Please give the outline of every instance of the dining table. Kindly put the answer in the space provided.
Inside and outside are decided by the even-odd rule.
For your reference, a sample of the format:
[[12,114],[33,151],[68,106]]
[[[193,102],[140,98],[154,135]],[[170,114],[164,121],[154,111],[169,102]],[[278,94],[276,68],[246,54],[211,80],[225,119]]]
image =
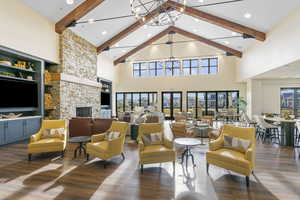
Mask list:
[[264,120],[268,122],[276,122],[279,124],[280,124],[281,129],[280,144],[282,146],[286,146],[295,147],[295,140],[294,142],[295,134],[295,126],[296,120],[294,119],[286,119],[279,117],[264,117]]

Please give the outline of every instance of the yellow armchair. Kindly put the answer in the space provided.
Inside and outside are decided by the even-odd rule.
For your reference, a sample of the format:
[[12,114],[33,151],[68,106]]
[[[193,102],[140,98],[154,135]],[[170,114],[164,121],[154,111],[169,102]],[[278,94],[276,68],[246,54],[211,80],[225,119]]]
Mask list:
[[[249,177],[254,170],[255,164],[255,151],[256,145],[255,132],[255,128],[245,128],[232,126],[228,125],[224,125],[223,129],[219,138],[216,140],[209,143],[209,152],[206,153],[207,167],[207,174],[209,171],[209,165],[211,164],[246,176],[246,180],[247,188],[249,185]],[[245,140],[249,140],[251,143],[247,151],[244,153],[227,148],[224,148],[224,135],[240,138]]]
[[141,172],[143,173],[143,165],[146,164],[158,163],[169,162],[173,162],[173,167],[175,171],[175,158],[176,160],[175,152],[173,149],[173,145],[172,141],[169,140],[164,137],[164,134],[162,137],[164,142],[160,145],[144,145],[142,138],[143,134],[148,134],[162,132],[163,135],[163,128],[161,124],[157,123],[148,123],[146,124],[140,124],[139,128],[138,141],[140,164],[141,168]]
[[118,155],[122,155],[123,159],[125,159],[124,153],[124,146],[126,134],[129,127],[129,124],[125,122],[113,121],[111,126],[108,130],[108,132],[120,132],[120,136],[117,138],[109,141],[104,139],[107,133],[103,133],[95,135],[92,136],[91,141],[91,142],[87,144],[87,160],[89,160],[89,156],[92,155],[101,159],[104,160],[104,168],[106,168],[106,160]]
[[[41,127],[38,133],[35,134],[30,137],[30,141],[28,145],[28,160],[31,161],[32,154],[35,153],[56,152],[61,151],[62,155],[62,157],[64,156],[64,152],[66,147],[67,139],[68,127],[67,129],[68,124],[66,120],[43,120],[42,123]],[[64,133],[61,137],[53,138],[42,138],[43,131],[46,129],[58,129],[60,128],[64,128]]]

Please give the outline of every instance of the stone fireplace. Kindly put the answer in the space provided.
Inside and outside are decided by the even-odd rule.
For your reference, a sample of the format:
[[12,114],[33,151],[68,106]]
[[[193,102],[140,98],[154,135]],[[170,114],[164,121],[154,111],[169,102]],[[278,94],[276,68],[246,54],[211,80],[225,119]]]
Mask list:
[[[97,82],[97,52],[96,47],[91,44],[90,43],[74,33],[70,30],[65,30],[60,36],[60,64],[56,70],[56,77],[53,82],[54,87],[53,98],[56,109],[53,113],[52,119],[68,119],[77,116],[77,111],[83,115],[88,115],[94,117],[100,117],[101,93],[101,84]],[[81,111],[81,108],[86,108],[85,111]]]

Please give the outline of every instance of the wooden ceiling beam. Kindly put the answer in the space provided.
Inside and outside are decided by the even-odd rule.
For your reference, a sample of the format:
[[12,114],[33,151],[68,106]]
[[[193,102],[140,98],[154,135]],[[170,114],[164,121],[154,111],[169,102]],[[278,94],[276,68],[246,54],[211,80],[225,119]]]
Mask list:
[[263,41],[266,39],[266,34],[257,30],[248,27],[231,21],[211,14],[204,12],[194,8],[189,7],[179,3],[173,1],[169,1],[166,3],[171,6],[176,7],[179,12],[183,9],[183,13],[206,22],[225,28],[238,33],[249,35],[258,40]]
[[156,35],[151,38],[145,42],[138,46],[132,50],[128,52],[124,55],[114,61],[114,65],[116,65],[123,62],[124,61],[129,57],[137,52],[150,45],[154,42],[166,35],[171,31],[172,31],[172,27],[170,27],[168,28]]
[[187,37],[198,41],[204,43],[208,45],[219,49],[224,51],[228,53],[230,53],[238,57],[242,57],[242,52],[239,51],[221,44],[205,38],[195,34],[189,32],[182,29],[176,27],[172,27],[172,30],[179,34],[180,34]]
[[106,0],[86,0],[76,8],[73,10],[58,22],[55,25],[55,31],[60,34],[66,29],[67,29],[67,26],[71,24],[73,22],[78,20],[105,1]]
[[[137,21],[133,24],[128,27],[116,35],[112,37],[112,38],[105,42],[97,48],[98,53],[100,53],[105,49],[115,44],[136,30],[141,27],[145,24],[152,20],[153,18],[159,14],[158,10],[161,8],[157,8],[152,11],[147,15],[145,16],[144,20],[141,19]],[[162,6],[166,6],[167,4],[167,2],[162,5]]]
[[148,40],[130,51],[124,55],[120,57],[114,61],[114,66],[123,62],[129,57],[133,55],[144,48],[150,45],[154,42],[166,35],[171,31],[173,31],[184,36],[198,41],[204,43],[208,45],[222,50],[226,52],[234,55],[238,57],[242,57],[242,52],[239,51],[226,46],[221,44],[205,38],[195,34],[189,32],[178,28],[173,26],[170,26],[170,27],[161,32]]

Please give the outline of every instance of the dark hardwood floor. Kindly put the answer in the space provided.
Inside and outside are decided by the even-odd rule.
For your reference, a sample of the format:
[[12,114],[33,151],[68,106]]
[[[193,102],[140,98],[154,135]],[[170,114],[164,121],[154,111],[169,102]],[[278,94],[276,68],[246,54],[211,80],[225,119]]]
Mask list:
[[221,168],[210,166],[210,176],[206,175],[205,156],[208,146],[203,146],[193,149],[197,166],[193,168],[189,166],[188,170],[184,169],[181,164],[177,161],[175,173],[173,171],[172,163],[145,165],[144,173],[140,174],[138,166],[138,159],[137,144],[127,142],[125,154],[126,158],[123,162],[121,156],[112,159],[105,170],[100,159],[93,158],[88,162],[82,157],[73,160],[73,151],[76,145],[68,145],[64,160],[60,158],[59,153],[51,153],[34,155],[31,162],[27,162],[27,141],[0,147],[0,199],[11,200],[39,200],[44,199],[69,200],[83,200],[87,199],[108,200],[172,200],[181,193],[187,191],[195,192],[207,199],[234,200],[247,199],[256,200],[300,200],[300,164],[298,156],[298,150],[276,147],[270,145],[258,144],[257,153],[257,162],[255,176],[251,176],[250,188],[246,188],[245,178]]

